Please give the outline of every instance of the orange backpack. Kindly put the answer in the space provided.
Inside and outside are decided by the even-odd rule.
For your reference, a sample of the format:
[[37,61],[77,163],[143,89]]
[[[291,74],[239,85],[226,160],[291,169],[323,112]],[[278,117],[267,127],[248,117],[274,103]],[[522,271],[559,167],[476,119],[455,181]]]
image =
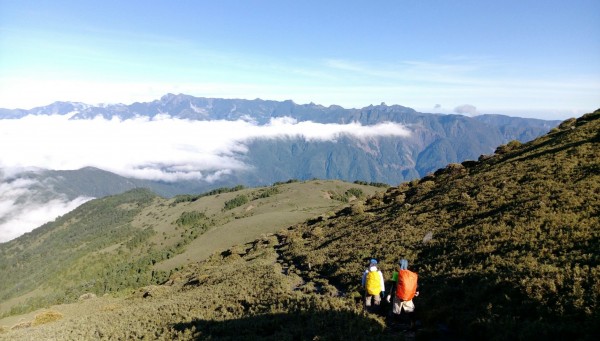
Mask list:
[[415,295],[417,287],[417,283],[418,275],[410,270],[400,270],[398,274],[398,278],[396,290],[396,297],[404,301],[408,301],[412,299]]

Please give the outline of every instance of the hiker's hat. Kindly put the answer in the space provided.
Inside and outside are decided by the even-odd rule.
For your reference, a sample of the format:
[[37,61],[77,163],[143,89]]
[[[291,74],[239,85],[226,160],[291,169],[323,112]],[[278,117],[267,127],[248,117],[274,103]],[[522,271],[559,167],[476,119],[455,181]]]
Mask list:
[[406,259],[402,259],[399,261],[400,269],[403,270],[407,270],[408,268],[408,261]]
[[370,262],[371,265],[377,265],[378,263],[376,259],[371,259]]

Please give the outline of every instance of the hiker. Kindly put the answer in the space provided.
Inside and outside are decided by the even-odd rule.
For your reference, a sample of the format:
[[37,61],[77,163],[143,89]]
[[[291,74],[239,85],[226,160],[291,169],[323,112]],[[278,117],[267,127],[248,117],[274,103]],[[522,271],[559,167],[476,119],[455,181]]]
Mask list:
[[415,328],[415,321],[414,314],[415,306],[412,299],[420,294],[417,290],[418,283],[417,285],[418,275],[414,272],[408,270],[408,261],[405,259],[401,259],[398,265],[399,269],[393,273],[392,279],[393,283],[391,287],[388,295],[386,298],[389,303],[393,296],[393,304],[392,313],[397,319],[403,311],[409,315],[411,328]]
[[371,259],[368,268],[364,272],[362,278],[362,285],[365,289],[365,305],[368,310],[371,306],[372,300],[376,307],[379,307],[381,302],[381,296],[385,297],[385,287],[384,280],[382,272],[378,269],[377,264],[378,264],[375,259]]

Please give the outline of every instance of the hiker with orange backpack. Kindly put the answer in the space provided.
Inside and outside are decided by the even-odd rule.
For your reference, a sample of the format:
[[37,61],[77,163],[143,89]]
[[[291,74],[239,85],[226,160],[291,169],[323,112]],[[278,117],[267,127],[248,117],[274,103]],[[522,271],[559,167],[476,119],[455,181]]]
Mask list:
[[370,309],[372,302],[377,307],[379,307],[381,302],[381,296],[385,297],[385,285],[383,276],[382,272],[378,269],[377,264],[378,264],[375,259],[371,259],[368,268],[364,272],[362,278],[362,285],[365,289],[365,305],[367,309]]
[[405,258],[399,261],[399,267],[398,271],[393,273],[392,281],[396,284],[392,285],[390,292],[386,298],[389,303],[392,296],[393,298],[393,307],[392,309],[393,315],[399,317],[402,312],[403,311],[408,314],[410,318],[411,328],[414,328],[415,321],[414,314],[415,307],[412,300],[414,297],[419,295],[417,288],[418,275],[414,272],[408,270],[408,262]]

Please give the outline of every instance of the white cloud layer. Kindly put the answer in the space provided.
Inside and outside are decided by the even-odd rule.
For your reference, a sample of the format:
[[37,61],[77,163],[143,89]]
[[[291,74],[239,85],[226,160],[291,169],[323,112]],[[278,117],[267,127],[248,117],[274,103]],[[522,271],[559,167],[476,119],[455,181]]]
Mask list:
[[298,122],[290,118],[273,119],[270,123],[262,126],[246,121],[196,121],[176,119],[163,114],[152,119],[144,117],[126,120],[97,118],[90,120],[71,120],[66,116],[30,116],[21,119],[0,121],[0,143],[3,147],[0,167],[8,172],[12,169],[34,167],[65,170],[93,166],[125,176],[146,179],[172,181],[187,179],[210,180],[207,176],[217,172],[226,173],[248,169],[239,157],[247,151],[246,143],[254,139],[299,138],[318,141],[333,140],[342,135],[350,135],[360,138],[379,136],[408,136],[409,132],[403,125],[388,122],[372,126],[363,126],[359,123],[343,124],[323,124],[306,121]]
[[48,201],[42,201],[39,189],[32,188],[37,184],[34,180],[27,180],[19,179],[14,181],[8,182],[1,178],[2,182],[0,184],[0,243],[8,241],[34,229],[55,218],[74,209],[92,198],[86,197],[79,197],[73,200],[68,200],[64,195]]
[[124,176],[145,179],[172,181],[190,179],[211,182],[226,174],[246,170],[250,167],[242,161],[250,142],[257,139],[276,139],[299,138],[311,141],[333,141],[343,135],[349,135],[360,139],[379,136],[391,136],[406,137],[411,133],[402,125],[388,122],[372,126],[364,126],[358,123],[344,124],[323,124],[311,122],[299,122],[290,118],[278,118],[263,126],[245,121],[196,121],[177,119],[164,115],[150,119],[146,117],[126,120],[97,118],[90,120],[69,120],[69,115],[35,116],[31,115],[20,119],[0,120],[0,146],[2,156],[0,162],[0,242],[12,239],[68,212],[91,198],[80,198],[70,201],[63,197],[46,202],[42,202],[32,180],[7,181],[9,177],[24,169],[37,168],[64,170],[93,166]]

